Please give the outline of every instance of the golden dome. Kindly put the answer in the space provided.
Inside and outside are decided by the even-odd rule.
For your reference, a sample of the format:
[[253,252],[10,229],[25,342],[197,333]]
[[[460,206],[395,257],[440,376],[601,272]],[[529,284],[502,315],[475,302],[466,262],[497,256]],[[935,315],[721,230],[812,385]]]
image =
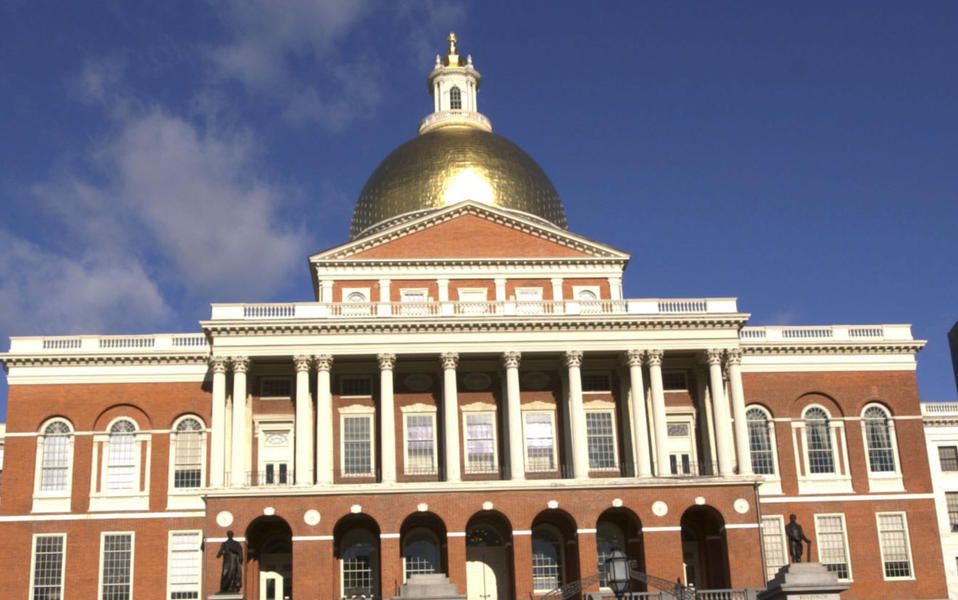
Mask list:
[[538,164],[520,148],[505,138],[479,128],[446,126],[424,133],[398,147],[373,172],[361,193],[352,218],[351,237],[355,238],[375,225],[396,222],[400,216],[417,216],[427,211],[469,200],[524,212],[541,218],[563,228],[567,227],[564,207],[553,185]]

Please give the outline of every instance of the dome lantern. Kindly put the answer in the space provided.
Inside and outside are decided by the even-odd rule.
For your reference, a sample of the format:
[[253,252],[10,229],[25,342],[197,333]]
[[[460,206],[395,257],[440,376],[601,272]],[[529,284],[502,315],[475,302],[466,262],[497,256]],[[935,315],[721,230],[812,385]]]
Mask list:
[[435,66],[427,78],[427,87],[434,100],[434,112],[422,120],[419,129],[420,135],[445,126],[472,127],[491,132],[493,128],[488,118],[478,112],[477,97],[481,76],[479,72],[474,68],[471,55],[467,55],[465,62],[457,51],[457,39],[455,33],[450,33],[448,39],[449,46],[445,58],[437,54]]

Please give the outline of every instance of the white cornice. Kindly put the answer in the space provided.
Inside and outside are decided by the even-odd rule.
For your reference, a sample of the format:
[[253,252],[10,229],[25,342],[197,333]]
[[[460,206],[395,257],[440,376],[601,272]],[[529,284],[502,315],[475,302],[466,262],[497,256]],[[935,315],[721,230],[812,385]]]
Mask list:
[[26,354],[0,353],[0,362],[9,367],[32,367],[49,366],[56,367],[86,365],[201,365],[205,366],[210,356],[208,350],[202,353],[188,354],[75,354]]
[[744,355],[791,355],[802,354],[813,355],[836,354],[917,354],[927,343],[923,340],[911,340],[899,342],[890,342],[886,341],[876,342],[844,343],[787,343],[752,345],[743,342],[741,348]]

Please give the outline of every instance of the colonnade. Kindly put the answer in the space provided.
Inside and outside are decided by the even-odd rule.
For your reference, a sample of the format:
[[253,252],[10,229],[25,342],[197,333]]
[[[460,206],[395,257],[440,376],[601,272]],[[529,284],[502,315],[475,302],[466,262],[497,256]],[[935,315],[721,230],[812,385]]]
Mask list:
[[[295,410],[295,485],[328,485],[334,483],[334,428],[331,380],[332,355],[293,356],[296,377]],[[217,357],[211,360],[212,384],[210,487],[242,487],[250,470],[251,450],[243,441],[248,427],[247,389],[248,357]],[[662,367],[664,352],[658,349],[635,349],[624,352],[623,361],[628,368],[635,475],[640,478],[670,475],[671,469],[669,454],[666,404]],[[707,350],[701,355],[708,367],[718,475],[748,474],[752,473],[739,350]],[[589,477],[589,455],[581,373],[584,353],[571,349],[560,356],[567,373],[567,402],[573,476],[578,479]],[[442,372],[444,440],[440,447],[445,454],[445,481],[460,482],[460,424],[457,383],[458,353],[450,352],[438,355]],[[506,436],[511,480],[523,480],[525,475],[519,371],[522,353],[510,350],[501,356],[505,377]],[[385,353],[377,355],[380,379],[379,396],[379,448],[396,448],[396,411],[394,395],[395,354]],[[397,482],[396,452],[381,451],[381,482]],[[231,434],[232,444],[227,441],[227,396],[232,395]],[[316,373],[316,399],[314,412],[311,394],[311,374]],[[647,372],[651,414],[647,414],[645,376]],[[232,394],[227,391],[227,371],[232,370]],[[228,447],[230,452],[228,480],[226,458]],[[728,377],[729,399],[723,373]]]

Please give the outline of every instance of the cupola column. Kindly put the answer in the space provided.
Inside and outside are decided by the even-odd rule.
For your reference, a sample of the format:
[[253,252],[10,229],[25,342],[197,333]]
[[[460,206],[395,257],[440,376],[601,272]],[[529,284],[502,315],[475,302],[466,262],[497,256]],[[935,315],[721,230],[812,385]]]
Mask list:
[[395,354],[384,354],[378,354],[378,362],[380,370],[380,415],[381,431],[380,436],[381,446],[380,450],[381,462],[381,482],[386,483],[395,483],[397,479],[396,448],[396,436],[393,373],[396,360]]
[[313,427],[312,402],[310,391],[310,367],[311,359],[307,356],[295,356],[294,361],[296,376],[295,421],[295,485],[311,485],[313,481],[313,455],[312,432]]
[[445,480],[451,482],[457,482],[461,480],[459,411],[456,369],[459,361],[458,353],[445,353],[440,356],[443,373],[443,403],[445,466]]
[[656,476],[664,477],[670,474],[670,463],[668,451],[667,423],[662,368],[663,350],[649,350],[646,354],[646,360],[649,368],[650,384],[652,403],[654,438],[656,454]]
[[640,350],[629,350],[625,356],[625,361],[629,369],[630,377],[630,393],[633,425],[635,429],[632,436],[634,441],[636,466],[636,477],[652,477],[652,470],[649,441],[649,424],[647,416],[643,376],[642,371],[642,363],[644,359],[644,352]]
[[743,475],[752,475],[752,470],[746,408],[741,369],[741,350],[728,350],[726,357],[726,361],[734,422],[735,446],[737,456],[738,472]]
[[709,367],[710,379],[710,392],[715,420],[716,449],[717,453],[719,474],[723,476],[729,476],[734,474],[734,450],[732,436],[731,416],[725,394],[722,372],[722,362],[723,350],[712,349],[707,351],[706,356]]
[[521,356],[520,352],[505,352],[503,356],[503,363],[506,371],[507,411],[509,449],[510,469],[511,480],[525,480],[524,463],[524,447],[522,430],[519,373],[519,367]]
[[563,362],[568,371],[569,410],[572,439],[573,459],[573,471],[575,479],[583,479],[588,478],[590,465],[588,451],[587,428],[583,400],[581,376],[582,352],[574,350],[566,352],[563,356]]
[[210,362],[212,373],[212,395],[210,449],[210,462],[209,483],[210,487],[218,488],[224,486],[226,443],[226,380],[227,362],[225,358],[215,356]]
[[233,379],[232,437],[231,477],[229,487],[241,487],[246,485],[249,472],[250,454],[251,446],[247,405],[247,374],[250,362],[248,358],[242,357],[232,357]]
[[333,363],[333,357],[329,355],[319,355],[314,358],[317,372],[316,421],[316,483],[322,485],[332,484],[334,480],[334,451],[333,418],[331,384],[331,370]]

